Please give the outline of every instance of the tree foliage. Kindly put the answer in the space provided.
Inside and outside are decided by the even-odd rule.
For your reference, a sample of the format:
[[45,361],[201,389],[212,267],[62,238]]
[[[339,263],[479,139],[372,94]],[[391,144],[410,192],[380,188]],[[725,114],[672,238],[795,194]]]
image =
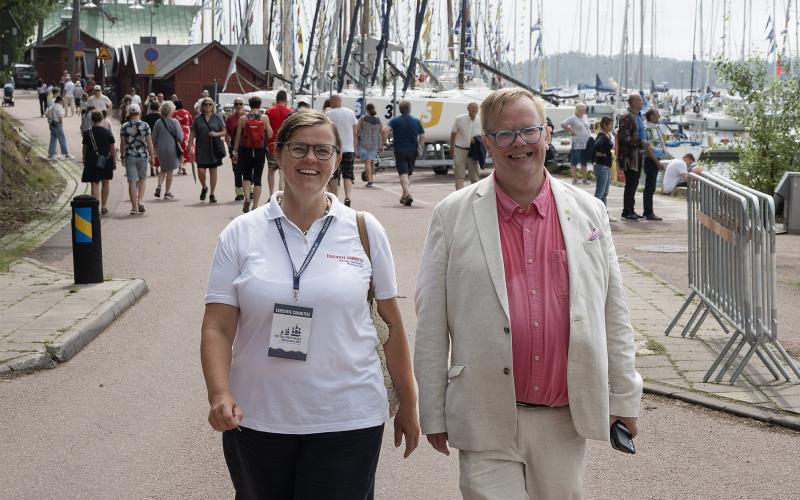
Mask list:
[[22,62],[24,53],[29,41],[35,36],[39,21],[49,15],[53,10],[57,8],[57,0],[0,0],[0,10],[8,10],[18,23],[20,28],[20,33],[11,46],[14,50],[11,59],[11,64]]
[[746,130],[743,140],[738,144],[739,162],[732,166],[732,177],[736,181],[768,194],[772,194],[783,173],[797,169],[800,151],[800,125],[798,121],[800,110],[800,77],[780,78],[773,77],[765,61],[752,58],[744,61],[716,60],[715,67],[720,79],[728,85],[732,93],[743,98],[745,106],[733,107],[728,110]]

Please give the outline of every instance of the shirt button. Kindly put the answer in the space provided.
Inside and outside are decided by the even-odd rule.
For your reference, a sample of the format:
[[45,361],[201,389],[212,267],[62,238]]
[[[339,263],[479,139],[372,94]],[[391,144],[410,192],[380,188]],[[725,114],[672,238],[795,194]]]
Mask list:
[[503,369],[503,373],[507,375],[510,373],[510,369],[507,367]]
[[534,260],[531,258],[530,258],[526,261],[530,264],[533,264]]
[[530,294],[532,295],[536,295],[536,291],[534,289],[530,289],[532,290],[529,290]]
[[517,209],[518,213],[523,214],[524,212],[525,211],[521,208],[519,208]]
[[539,356],[534,356],[534,359],[535,361],[539,361],[540,357],[539,359]]
[[533,389],[534,391],[538,391],[539,390],[538,386],[534,386]]
[[539,322],[537,321],[536,320],[533,324],[534,327],[538,328],[539,326]]

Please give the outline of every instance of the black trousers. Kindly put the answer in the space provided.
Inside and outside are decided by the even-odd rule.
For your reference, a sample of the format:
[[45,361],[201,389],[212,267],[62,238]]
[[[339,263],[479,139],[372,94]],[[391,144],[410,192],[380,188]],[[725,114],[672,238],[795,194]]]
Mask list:
[[631,169],[624,169],[625,181],[622,216],[630,215],[635,213],[635,201],[636,191],[638,187],[640,176],[640,171]]
[[236,500],[264,499],[269,500],[372,500],[374,496],[374,482],[384,428],[383,424],[376,427],[348,431],[299,435],[279,434],[256,431],[242,427],[240,431],[236,429],[223,433],[223,447],[226,461],[236,493]]
[[239,164],[239,162],[233,159],[233,149],[231,146],[229,149],[229,155],[231,158],[232,164],[232,168],[234,175],[235,188],[242,188],[243,184],[242,183],[243,178],[242,174],[242,170]]
[[41,94],[43,93],[38,93],[39,104],[40,108],[40,115],[43,116],[46,110],[47,100],[47,93]]
[[646,157],[644,160],[645,183],[643,197],[643,214],[645,217],[655,215],[653,209],[653,196],[656,190],[657,179],[659,171],[659,166],[657,163]]

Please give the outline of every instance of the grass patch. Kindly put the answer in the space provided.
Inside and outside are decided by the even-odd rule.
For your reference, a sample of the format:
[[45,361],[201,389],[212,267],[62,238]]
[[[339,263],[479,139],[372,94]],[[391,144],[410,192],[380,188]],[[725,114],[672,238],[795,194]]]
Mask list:
[[[23,141],[16,129],[21,128],[21,124],[5,112],[0,110],[0,238],[13,233],[29,222],[46,217],[48,213],[48,209],[58,198],[63,189],[65,182],[54,168],[34,151],[29,143]],[[0,247],[0,271],[7,271],[9,264],[21,256],[29,249],[23,240]]]
[[800,281],[789,281],[784,283],[792,287],[799,288],[800,288]]
[[646,348],[653,352],[655,354],[659,355],[663,355],[667,353],[667,350],[664,345],[652,338],[647,340],[646,344]]

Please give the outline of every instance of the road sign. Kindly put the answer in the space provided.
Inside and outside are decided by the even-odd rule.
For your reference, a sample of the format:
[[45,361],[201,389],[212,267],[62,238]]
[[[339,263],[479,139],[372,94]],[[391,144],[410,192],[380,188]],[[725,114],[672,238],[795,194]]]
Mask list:
[[145,60],[152,62],[154,62],[158,59],[159,55],[157,49],[151,47],[145,50],[144,55]]
[[74,44],[74,50],[77,51],[83,51],[85,48],[85,43],[81,40],[76,40]]
[[107,47],[102,47],[99,52],[97,58],[101,60],[111,60],[112,58],[110,53]]
[[151,61],[148,61],[145,65],[144,69],[144,73],[145,75],[149,75],[151,76],[156,74],[157,72],[157,67],[155,63]]

